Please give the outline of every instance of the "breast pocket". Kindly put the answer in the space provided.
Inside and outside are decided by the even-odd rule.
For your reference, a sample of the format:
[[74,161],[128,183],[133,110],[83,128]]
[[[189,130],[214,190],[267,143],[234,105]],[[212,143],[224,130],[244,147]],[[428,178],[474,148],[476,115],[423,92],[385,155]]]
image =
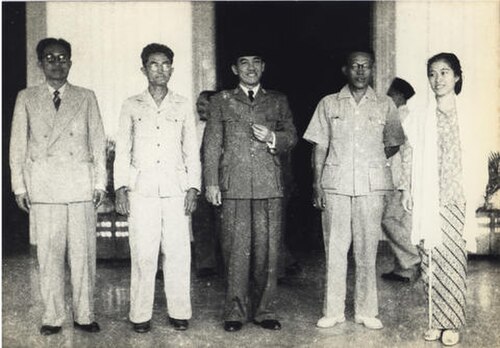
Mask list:
[[331,133],[333,139],[337,139],[342,138],[343,135],[348,131],[347,127],[347,122],[344,118],[337,115],[332,115],[334,116],[329,117],[329,121],[330,125]]
[[139,138],[147,138],[152,136],[153,134],[154,126],[151,120],[150,120],[146,117],[139,115],[134,115],[132,119],[134,135]]

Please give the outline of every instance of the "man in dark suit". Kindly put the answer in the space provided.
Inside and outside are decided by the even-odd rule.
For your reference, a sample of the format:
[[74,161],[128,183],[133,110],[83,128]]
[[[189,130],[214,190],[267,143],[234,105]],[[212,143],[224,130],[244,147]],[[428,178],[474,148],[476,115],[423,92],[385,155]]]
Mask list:
[[[279,330],[281,325],[273,308],[273,299],[276,291],[277,275],[277,265],[281,228],[283,188],[281,166],[278,154],[290,150],[297,141],[296,131],[292,121],[292,116],[286,97],[281,93],[262,88],[260,81],[265,68],[265,62],[257,52],[249,50],[237,53],[231,69],[239,80],[239,86],[232,90],[224,90],[211,98],[210,113],[204,137],[204,174],[207,200],[215,205],[222,205],[222,223],[221,240],[226,272],[226,295],[224,315],[224,327],[226,331],[238,331],[246,320],[253,319],[254,323],[266,329]],[[250,274],[253,281],[251,296],[249,296],[249,282]],[[247,313],[250,302],[251,312]]]

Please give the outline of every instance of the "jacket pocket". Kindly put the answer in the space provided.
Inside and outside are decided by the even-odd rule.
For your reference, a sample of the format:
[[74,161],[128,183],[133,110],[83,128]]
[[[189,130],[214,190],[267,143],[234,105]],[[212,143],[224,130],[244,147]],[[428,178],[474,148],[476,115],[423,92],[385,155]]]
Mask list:
[[390,165],[382,164],[371,164],[369,168],[369,177],[370,191],[384,191],[393,189],[393,185],[391,169]]
[[335,190],[339,188],[340,168],[338,164],[325,163],[322,174],[321,181],[321,185],[323,189],[328,189]]

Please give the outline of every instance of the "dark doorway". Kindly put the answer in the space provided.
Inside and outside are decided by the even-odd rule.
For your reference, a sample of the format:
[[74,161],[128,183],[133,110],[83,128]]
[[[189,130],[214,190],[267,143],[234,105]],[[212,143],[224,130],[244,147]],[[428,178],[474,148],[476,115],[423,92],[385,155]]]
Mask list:
[[8,160],[10,135],[13,111],[17,93],[26,86],[26,72],[27,68],[26,57],[26,4],[19,2],[2,2],[2,27],[3,31],[2,44],[2,143],[2,183],[3,187],[2,194],[2,250],[4,255],[29,249],[28,227],[28,215],[17,208],[11,188],[9,164]]
[[[256,46],[265,53],[266,67],[262,83],[266,88],[279,90],[288,96],[299,137],[303,135],[318,102],[324,96],[338,91],[347,82],[341,72],[341,66],[345,55],[350,49],[362,47],[371,48],[371,24],[372,2],[216,2],[217,81],[219,89],[234,88],[237,82],[230,69],[232,50],[237,47]],[[306,250],[322,248],[320,214],[311,207],[312,179],[310,165],[311,145],[300,139],[292,154],[292,170],[296,185],[295,194],[289,204],[287,237],[292,248]]]

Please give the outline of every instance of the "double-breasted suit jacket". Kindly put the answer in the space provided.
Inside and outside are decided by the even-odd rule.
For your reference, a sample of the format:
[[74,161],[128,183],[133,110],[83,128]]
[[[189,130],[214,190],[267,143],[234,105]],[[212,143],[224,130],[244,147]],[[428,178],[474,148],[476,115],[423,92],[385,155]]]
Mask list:
[[10,147],[10,163],[12,174],[12,187],[15,195],[27,192],[32,203],[62,203],[92,201],[94,188],[106,189],[105,148],[105,135],[96,98],[93,92],[87,89],[71,85],[67,83],[60,108],[56,112],[47,83],[25,89],[18,94],[13,120]]
[[96,218],[93,197],[95,188],[104,190],[106,185],[105,152],[105,135],[96,98],[92,91],[66,83],[63,90],[59,110],[55,108],[52,94],[47,84],[25,89],[18,94],[14,114],[10,147],[10,160],[13,190],[16,195],[27,193],[30,200],[30,243],[36,244],[40,275],[40,288],[44,310],[42,321],[44,325],[61,326],[65,319],[66,312],[64,291],[65,275],[65,260],[67,259],[71,269],[73,320],[80,324],[89,324],[94,321],[94,303],[93,299],[96,267],[95,258],[96,241],[95,234]]
[[[261,88],[252,103],[240,87],[235,89],[223,91],[211,98],[210,113],[204,137],[204,176],[206,186],[218,185],[224,199],[260,199],[283,197],[283,184],[280,159],[278,153],[288,151],[295,145],[297,138],[291,112],[286,97],[282,93]],[[254,137],[252,130],[252,124],[260,124],[265,126],[275,133],[275,150],[271,150],[267,144],[259,141]]]

